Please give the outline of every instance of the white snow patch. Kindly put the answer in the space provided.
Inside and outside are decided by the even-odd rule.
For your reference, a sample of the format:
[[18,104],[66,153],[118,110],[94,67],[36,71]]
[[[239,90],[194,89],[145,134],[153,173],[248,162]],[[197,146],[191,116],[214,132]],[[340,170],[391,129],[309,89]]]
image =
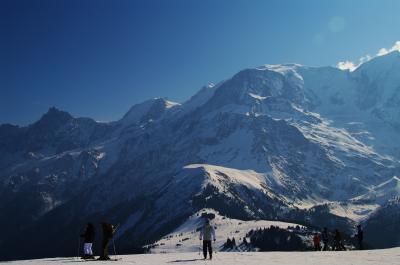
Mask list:
[[[198,168],[203,168],[208,173],[209,177],[207,181],[203,185],[204,187],[210,184],[217,186],[218,189],[225,190],[222,184],[228,182],[224,179],[225,177],[229,178],[228,183],[232,184],[239,184],[245,186],[250,189],[263,190],[263,183],[265,183],[265,175],[261,173],[258,173],[253,170],[240,170],[218,166],[202,164],[193,164],[184,167],[191,169]],[[220,184],[220,186],[217,185]]]
[[179,103],[166,100],[165,101],[165,107],[168,109],[178,106],[182,105]]
[[252,93],[248,93],[249,95],[250,96],[255,99],[259,100],[263,100],[267,98],[267,97],[262,96]]
[[339,203],[330,203],[329,206],[330,212],[338,216],[349,218],[357,222],[360,222],[364,220],[374,212],[379,206],[379,205],[374,203],[372,204],[365,204],[349,203],[351,202],[346,203],[342,203],[338,202]]

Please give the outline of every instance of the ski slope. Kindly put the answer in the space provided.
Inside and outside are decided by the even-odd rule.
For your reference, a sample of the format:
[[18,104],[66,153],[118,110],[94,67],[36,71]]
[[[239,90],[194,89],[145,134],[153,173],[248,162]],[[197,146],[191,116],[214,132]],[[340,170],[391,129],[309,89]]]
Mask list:
[[[297,265],[392,265],[396,265],[400,264],[400,248],[392,248],[392,249],[361,251],[333,252],[234,252],[226,253],[228,252],[215,253],[213,261],[207,260],[205,262],[197,252],[185,253],[153,254],[131,255],[126,255],[120,256],[121,260],[115,261],[100,261],[88,262],[95,264],[113,264],[117,265],[122,264],[159,265],[165,265],[178,264],[176,265],[197,264],[230,265],[235,264],[258,265],[262,264]],[[3,264],[16,265],[54,265],[77,264],[87,262],[76,258],[50,258],[45,259],[18,261],[7,262]]]
[[214,249],[218,250],[218,249],[222,248],[228,237],[232,239],[234,237],[238,246],[243,240],[243,239],[250,230],[256,230],[262,228],[266,228],[271,226],[275,226],[286,230],[289,227],[304,227],[298,224],[276,221],[258,220],[244,221],[236,219],[232,219],[221,215],[216,211],[212,209],[203,209],[190,217],[189,219],[174,231],[155,243],[153,248],[150,249],[151,253],[165,253],[188,252],[195,252],[199,250],[200,246],[199,233],[197,230],[204,225],[204,220],[201,216],[202,213],[214,214],[215,218],[211,222],[215,229],[216,233],[216,240],[214,243]]

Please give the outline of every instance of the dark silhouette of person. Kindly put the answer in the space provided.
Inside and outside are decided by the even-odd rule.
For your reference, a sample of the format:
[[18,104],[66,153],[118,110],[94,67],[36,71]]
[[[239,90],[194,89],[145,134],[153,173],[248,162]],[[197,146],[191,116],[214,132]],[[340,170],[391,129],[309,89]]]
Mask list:
[[345,248],[342,241],[342,237],[341,234],[337,228],[335,231],[334,241],[335,243],[334,247],[336,251],[346,250],[345,249]]
[[357,232],[356,236],[358,244],[359,250],[363,250],[363,243],[364,233],[362,228],[361,225],[358,225],[357,228]]
[[99,260],[110,260],[110,258],[108,254],[108,248],[109,242],[113,235],[114,235],[115,229],[113,225],[105,222],[103,222],[101,223],[103,235],[102,244],[102,253],[100,257],[99,256]]
[[323,231],[321,235],[322,241],[324,245],[323,247],[323,251],[327,251],[328,249],[329,239],[329,235],[327,227],[324,227]]
[[92,248],[95,236],[95,228],[93,224],[89,222],[90,223],[87,223],[86,229],[84,233],[80,235],[84,240],[83,250],[84,252],[83,259],[94,259]]

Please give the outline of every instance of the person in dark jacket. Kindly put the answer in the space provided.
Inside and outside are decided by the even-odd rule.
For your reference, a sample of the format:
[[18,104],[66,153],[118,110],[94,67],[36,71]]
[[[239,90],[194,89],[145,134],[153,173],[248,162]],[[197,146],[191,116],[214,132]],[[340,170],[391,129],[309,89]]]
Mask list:
[[357,232],[356,236],[359,248],[359,250],[362,250],[363,248],[363,230],[360,224],[359,226],[358,224],[357,228]]
[[115,229],[113,225],[105,222],[103,222],[101,223],[103,235],[102,246],[102,253],[100,257],[99,256],[99,260],[110,260],[110,258],[108,255],[108,247],[110,239],[112,238],[115,232]]
[[203,240],[203,251],[204,259],[206,259],[207,255],[207,250],[208,250],[210,261],[212,258],[212,247],[211,242],[212,240],[216,241],[215,231],[213,227],[210,225],[210,221],[208,220],[207,219],[204,226],[200,231],[200,235],[199,239],[202,240]]
[[335,231],[334,242],[335,242],[334,246],[334,249],[337,251],[346,250],[342,240],[342,238],[341,234],[337,228]]
[[89,222],[87,225],[85,232],[81,236],[84,240],[83,250],[84,252],[84,256],[81,258],[86,259],[94,259],[92,248],[95,236],[95,228],[93,224]]
[[321,235],[321,238],[324,245],[323,247],[323,251],[327,251],[328,250],[329,236],[327,227],[324,227],[323,231]]

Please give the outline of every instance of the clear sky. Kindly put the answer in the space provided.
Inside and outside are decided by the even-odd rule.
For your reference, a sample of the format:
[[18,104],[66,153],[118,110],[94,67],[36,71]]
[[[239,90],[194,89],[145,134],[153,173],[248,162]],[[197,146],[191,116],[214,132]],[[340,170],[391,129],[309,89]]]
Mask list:
[[273,64],[294,62],[311,66],[336,65],[339,61],[355,60],[367,54],[375,54],[381,47],[390,47],[400,39],[400,0],[338,0],[334,1],[314,0],[278,0],[274,1],[238,0],[108,0],[36,0],[0,0],[0,123],[9,123],[25,125],[37,120],[50,106],[55,106],[77,116],[91,117],[101,121],[118,120],[133,104],[155,97],[165,97],[171,100],[181,102],[187,99],[204,85],[228,78],[240,70],[265,64]]

